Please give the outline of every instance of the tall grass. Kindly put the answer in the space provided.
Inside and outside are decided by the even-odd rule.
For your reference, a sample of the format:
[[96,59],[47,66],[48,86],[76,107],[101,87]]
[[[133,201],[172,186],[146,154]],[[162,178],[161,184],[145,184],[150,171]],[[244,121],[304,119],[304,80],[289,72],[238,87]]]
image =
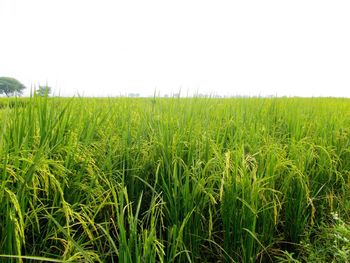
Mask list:
[[348,199],[350,182],[350,101],[346,99],[297,98],[177,99],[88,99],[76,98],[68,99],[35,97],[25,100],[1,100],[0,173],[0,262],[32,262],[36,261],[69,262],[272,262],[285,251],[297,254],[300,242],[309,232],[330,219],[331,212],[336,212],[349,219],[350,203]]

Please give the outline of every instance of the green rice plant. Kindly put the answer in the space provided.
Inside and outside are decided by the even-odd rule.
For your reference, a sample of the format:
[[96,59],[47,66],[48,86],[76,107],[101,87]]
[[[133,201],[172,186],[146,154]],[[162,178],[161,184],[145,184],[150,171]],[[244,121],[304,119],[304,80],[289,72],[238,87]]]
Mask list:
[[[350,203],[348,199],[350,183],[350,101],[346,99],[318,98],[235,98],[231,99],[197,98],[172,99],[152,98],[51,98],[34,96],[30,98],[2,99],[0,103],[0,262],[265,262],[273,262],[278,258],[282,260],[303,260],[305,248],[300,242],[312,238],[312,234],[329,222],[330,212],[342,214],[345,222],[349,219]],[[333,236],[326,235],[326,239],[333,240]]]

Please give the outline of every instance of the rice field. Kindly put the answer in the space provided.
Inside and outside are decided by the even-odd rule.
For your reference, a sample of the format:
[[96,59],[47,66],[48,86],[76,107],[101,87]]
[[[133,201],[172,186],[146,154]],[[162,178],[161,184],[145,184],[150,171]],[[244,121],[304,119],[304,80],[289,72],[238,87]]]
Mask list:
[[[234,98],[230,99],[178,98],[105,98],[46,98],[35,97],[24,99],[1,99],[0,105],[0,262],[303,262],[306,241],[315,242],[319,228],[333,226],[335,215],[340,217],[346,230],[350,220],[350,100],[330,98]],[[348,249],[343,260],[333,262],[347,262]]]

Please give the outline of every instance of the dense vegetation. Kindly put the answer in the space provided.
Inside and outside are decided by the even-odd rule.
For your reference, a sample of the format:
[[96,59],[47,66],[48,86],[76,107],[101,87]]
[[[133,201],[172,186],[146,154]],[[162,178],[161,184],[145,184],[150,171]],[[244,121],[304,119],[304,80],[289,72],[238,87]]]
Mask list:
[[350,176],[350,99],[309,98],[165,99],[84,99],[80,98],[68,99],[34,97],[29,99],[0,100],[1,133],[0,147],[0,262],[32,261],[111,262],[318,262],[346,262],[350,254],[349,239],[350,202],[349,198]]

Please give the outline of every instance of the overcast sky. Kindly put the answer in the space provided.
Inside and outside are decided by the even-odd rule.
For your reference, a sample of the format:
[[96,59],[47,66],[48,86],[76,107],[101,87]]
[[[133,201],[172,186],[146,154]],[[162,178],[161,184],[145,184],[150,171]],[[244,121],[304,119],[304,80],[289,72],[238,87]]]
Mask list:
[[109,0],[0,0],[0,76],[11,76],[30,86],[47,83],[54,88],[56,94],[67,96],[78,94],[88,96],[116,96],[129,93],[153,94],[156,89],[162,96],[180,90],[184,94],[196,92],[226,95],[248,95],[335,96],[350,97],[350,0],[330,0],[280,0],[234,1],[178,0],[174,1],[160,0],[123,1]]

